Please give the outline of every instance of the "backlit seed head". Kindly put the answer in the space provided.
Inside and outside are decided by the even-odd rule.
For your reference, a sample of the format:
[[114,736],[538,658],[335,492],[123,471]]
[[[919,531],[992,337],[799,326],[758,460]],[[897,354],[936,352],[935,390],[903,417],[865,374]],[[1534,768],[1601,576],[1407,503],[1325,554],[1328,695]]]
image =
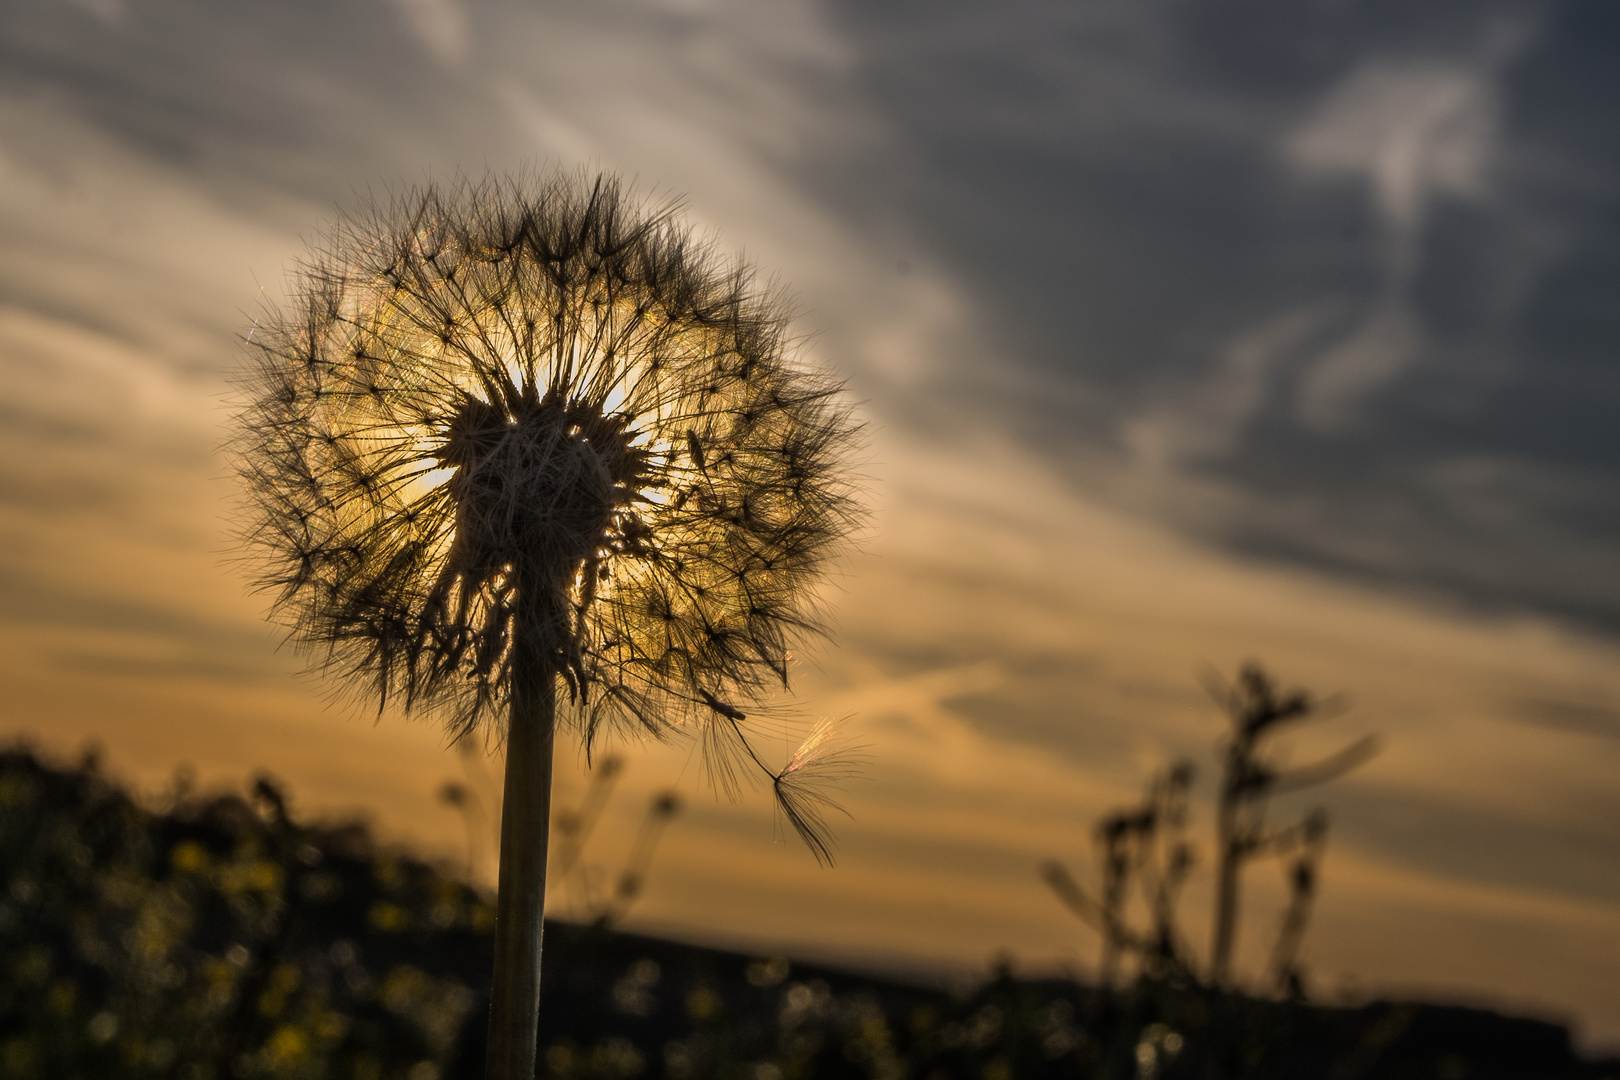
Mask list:
[[642,209],[610,178],[470,183],[411,192],[338,224],[301,270],[289,303],[256,327],[234,455],[253,504],[247,535],[278,617],[321,668],[361,681],[375,700],[442,715],[457,735],[505,720],[515,677],[558,676],[567,689],[565,715],[591,739],[603,723],[626,723],[656,734],[697,724],[708,745],[740,737],[741,704],[786,679],[789,648],[816,628],[813,586],[858,517],[846,469],[856,430],[837,384],[794,359],[782,300],[758,288],[748,266],[721,260],[676,220],[672,207]]

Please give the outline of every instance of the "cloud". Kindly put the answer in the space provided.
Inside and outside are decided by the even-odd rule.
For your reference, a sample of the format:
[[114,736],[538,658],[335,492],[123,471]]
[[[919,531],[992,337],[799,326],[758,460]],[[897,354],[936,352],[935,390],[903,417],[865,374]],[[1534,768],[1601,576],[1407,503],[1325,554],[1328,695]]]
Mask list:
[[458,0],[392,0],[410,30],[438,63],[446,67],[456,67],[466,61],[470,46],[469,14]]
[[583,131],[546,107],[536,94],[514,79],[505,79],[495,86],[494,95],[509,111],[521,130],[530,136],[537,146],[544,148],[547,158],[558,161],[587,162],[601,159],[601,147]]
[[73,4],[106,23],[111,24],[116,23],[127,15],[127,6],[124,0],[72,0]]
[[1420,357],[1424,342],[1419,324],[1406,302],[1397,299],[1380,303],[1347,338],[1334,344],[1317,357],[1300,384],[1297,405],[1300,417],[1308,427],[1325,433],[1340,430],[1353,421],[1357,405],[1370,393],[1386,385],[1410,367]]
[[1424,233],[1432,200],[1444,196],[1485,203],[1492,195],[1489,175],[1497,148],[1499,103],[1496,85],[1500,70],[1526,35],[1501,29],[1492,36],[1485,60],[1467,68],[1443,62],[1390,64],[1375,58],[1351,73],[1285,143],[1286,158],[1308,174],[1355,177],[1368,183],[1384,225],[1385,281],[1362,321],[1343,339],[1322,351],[1300,383],[1297,408],[1304,424],[1319,431],[1334,431],[1350,423],[1365,396],[1392,381],[1421,359],[1428,340],[1412,294],[1423,256]]
[[1481,200],[1489,195],[1488,172],[1495,146],[1499,103],[1494,82],[1505,56],[1500,49],[1489,65],[1465,68],[1443,63],[1391,63],[1374,60],[1352,72],[1319,106],[1317,112],[1285,143],[1286,158],[1308,172],[1351,175],[1370,181],[1380,213],[1410,242],[1410,235],[1421,227],[1427,202],[1436,193]]
[[1144,473],[1143,481],[1156,486],[1174,481],[1178,473],[1189,466],[1227,459],[1236,451],[1247,430],[1275,400],[1283,377],[1300,362],[1300,355],[1345,321],[1346,303],[1331,299],[1284,313],[1240,334],[1226,346],[1214,371],[1173,398],[1166,394],[1144,414],[1126,418],[1121,425],[1122,438],[1135,466]]

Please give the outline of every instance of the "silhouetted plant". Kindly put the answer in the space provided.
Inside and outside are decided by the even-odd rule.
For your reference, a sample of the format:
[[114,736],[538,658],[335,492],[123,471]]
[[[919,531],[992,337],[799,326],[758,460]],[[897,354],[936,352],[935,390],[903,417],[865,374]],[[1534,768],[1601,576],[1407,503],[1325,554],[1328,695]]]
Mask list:
[[666,790],[651,796],[640,826],[611,894],[600,898],[588,898],[590,916],[594,926],[605,930],[619,923],[642,893],[653,855],[668,824],[679,812],[681,803],[676,791]]
[[[1295,1000],[1304,997],[1303,975],[1297,957],[1317,890],[1318,870],[1327,839],[1328,815],[1318,807],[1293,826],[1273,830],[1265,819],[1271,797],[1324,783],[1362,764],[1376,752],[1377,741],[1371,735],[1312,765],[1285,770],[1266,755],[1264,742],[1284,726],[1323,712],[1323,705],[1304,691],[1280,692],[1264,670],[1252,662],[1243,668],[1234,686],[1210,678],[1211,692],[1226,711],[1232,728],[1224,746],[1216,825],[1216,901],[1209,964],[1201,973],[1176,922],[1181,889],[1194,862],[1194,850],[1185,838],[1187,795],[1194,773],[1191,763],[1178,763],[1152,780],[1142,804],[1106,814],[1095,829],[1101,887],[1093,898],[1056,859],[1042,863],[1041,875],[1062,901],[1102,935],[1100,978],[1104,985],[1113,985],[1121,955],[1135,956],[1141,973],[1152,979],[1228,988],[1239,917],[1241,871],[1248,862],[1265,854],[1284,858],[1290,899],[1270,959],[1270,978],[1277,992]],[[1135,929],[1127,916],[1133,882],[1149,915],[1149,929]]]
[[607,803],[623,766],[623,759],[617,755],[610,755],[594,762],[589,783],[578,808],[561,810],[556,816],[555,829],[560,835],[561,843],[559,847],[556,872],[566,878],[575,867]]
[[557,830],[562,837],[554,872],[566,880],[572,893],[576,887],[585,921],[598,928],[607,928],[621,921],[640,894],[655,851],[667,825],[679,813],[681,802],[673,788],[653,793],[626,858],[611,890],[604,892],[600,886],[602,867],[582,862],[587,845],[609,801],[616,781],[623,769],[623,759],[614,755],[599,760],[592,769],[591,779],[577,808],[561,810],[557,815]]
[[480,864],[479,853],[483,843],[484,812],[480,800],[467,785],[454,781],[445,781],[438,790],[439,800],[457,811],[462,818],[467,835],[466,842],[467,854],[463,873],[470,882],[478,879]]
[[[548,877],[565,881],[575,916],[602,930],[620,923],[641,893],[655,851],[667,825],[680,812],[681,800],[673,788],[654,793],[612,889],[604,893],[601,886],[602,867],[581,860],[625,763],[620,755],[609,755],[595,760],[586,789],[577,807],[554,809],[553,830],[559,838],[554,857],[549,860]],[[476,850],[483,846],[485,821],[480,798],[471,785],[449,780],[439,788],[439,800],[460,812],[468,832],[468,875],[472,877]],[[471,779],[475,766],[464,754],[463,759]]]
[[1327,813],[1319,808],[1307,815],[1300,827],[1300,838],[1294,855],[1287,865],[1289,901],[1273,951],[1270,965],[1273,985],[1278,992],[1292,1000],[1302,1000],[1305,996],[1303,973],[1298,962],[1299,947],[1309,920],[1317,889],[1318,867],[1325,848],[1328,831]]
[[[745,740],[743,703],[786,681],[792,643],[818,629],[810,590],[857,516],[844,466],[856,430],[836,384],[792,361],[783,302],[757,288],[747,265],[723,262],[676,221],[672,207],[642,210],[607,176],[585,184],[558,176],[540,183],[494,182],[415,192],[340,223],[301,273],[291,301],[250,339],[258,357],[237,441],[238,461],[256,512],[247,533],[263,561],[259,584],[274,594],[274,611],[318,666],[367,689],[375,701],[439,713],[457,738],[488,728],[507,745],[489,1076],[528,1079],[533,1070],[553,738],[559,718],[577,728],[588,750],[606,726],[659,737],[688,731],[701,739],[712,780],[733,792],[738,760],[761,761]],[[808,766],[838,761],[825,747],[770,774],[783,812],[820,860],[831,855]]]
[[[1156,978],[1185,982],[1196,981],[1193,964],[1176,923],[1176,909],[1183,884],[1194,863],[1194,851],[1185,836],[1187,793],[1196,772],[1189,764],[1179,763],[1152,779],[1141,805],[1108,813],[1098,823],[1094,836],[1102,881],[1099,898],[1094,901],[1059,862],[1051,860],[1042,865],[1043,876],[1062,900],[1100,933],[1103,943],[1098,977],[1104,986],[1114,985],[1122,955],[1135,955],[1144,974]],[[1131,927],[1127,909],[1134,880],[1148,909],[1151,924],[1146,931]]]
[[1299,849],[1310,856],[1305,864],[1296,863],[1291,888],[1291,907],[1273,960],[1284,962],[1280,977],[1290,992],[1299,993],[1299,979],[1294,957],[1314,893],[1315,869],[1326,835],[1326,812],[1315,810],[1302,824],[1272,831],[1265,818],[1271,797],[1326,783],[1362,764],[1377,751],[1377,739],[1371,735],[1312,765],[1286,770],[1265,754],[1263,743],[1283,727],[1323,712],[1323,704],[1301,689],[1281,693],[1259,664],[1249,663],[1232,686],[1209,678],[1211,693],[1225,709],[1232,727],[1223,753],[1223,772],[1217,811],[1217,885],[1209,980],[1219,987],[1230,984],[1230,960],[1236,944],[1241,870],[1248,861],[1266,854],[1284,855]]

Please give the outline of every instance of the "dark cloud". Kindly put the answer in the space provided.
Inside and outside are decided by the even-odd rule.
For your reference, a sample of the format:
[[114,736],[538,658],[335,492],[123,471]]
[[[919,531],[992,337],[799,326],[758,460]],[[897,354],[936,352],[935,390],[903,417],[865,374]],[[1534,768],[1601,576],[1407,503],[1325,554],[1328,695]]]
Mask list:
[[[818,64],[757,48],[771,36],[703,3],[556,5],[541,13],[505,2],[351,0],[217,9],[191,0],[70,4],[27,0],[11,6],[0,48],[0,90],[13,114],[67,115],[230,202],[307,232],[310,204],[351,203],[366,186],[514,163],[540,145],[517,131],[537,124],[559,150],[636,141],[589,130],[594,100],[609,102],[627,132],[707,101],[718,141],[746,145],[857,227],[905,242],[902,262],[936,269],[957,287],[977,330],[935,357],[926,391],[884,397],[897,422],[935,431],[988,423],[1065,462],[1073,483],[1238,551],[1424,591],[1488,609],[1533,609],[1620,630],[1620,518],[1611,495],[1620,473],[1613,419],[1620,407],[1620,140],[1609,121],[1620,100],[1620,16],[1599,0],[1554,3],[1187,2],[830,4],[843,58]],[[0,297],[114,336],[133,333],[95,293],[71,297],[21,259],[0,268]],[[762,71],[829,115],[809,146],[771,150],[768,112],[726,111],[747,89],[724,81],[753,62],[760,95],[775,93]],[[72,185],[75,163],[36,130],[13,153]],[[668,48],[592,87],[587,40],[622,62],[655,40]],[[168,318],[209,334],[178,302]],[[895,265],[890,243],[873,241],[874,262]]]
[[[891,200],[919,238],[965,285],[1003,370],[985,371],[985,356],[962,356],[953,377],[982,411],[994,385],[1009,429],[1046,451],[1071,457],[1077,482],[1239,550],[1420,588],[1486,607],[1539,610],[1620,629],[1620,574],[1602,565],[1620,535],[1610,504],[1620,473],[1620,364],[1620,145],[1609,119],[1620,102],[1620,17],[1604,3],[1247,3],[838,5],[872,97],[898,135],[889,152],[912,160]],[[1295,315],[1311,324],[1280,345],[1252,342]],[[1009,372],[1028,388],[1007,391]]]
[[54,629],[97,630],[134,635],[152,640],[182,642],[199,653],[210,648],[262,655],[267,640],[273,640],[274,631],[226,622],[135,599],[102,596],[81,591],[59,581],[47,581],[16,567],[0,567],[0,622]]
[[[1331,807],[1338,842],[1363,851],[1375,851],[1390,862],[1441,877],[1527,892],[1575,897],[1598,904],[1609,904],[1620,886],[1620,875],[1612,856],[1620,830],[1599,823],[1585,806],[1550,806],[1542,820],[1530,820],[1520,813],[1497,812],[1480,805],[1466,806],[1415,791],[1384,788],[1374,784],[1344,783],[1324,790],[1319,797],[1301,796],[1294,805],[1308,805],[1318,801]],[[1555,828],[1560,819],[1580,823],[1580,828]]]
[[198,679],[224,683],[240,688],[267,686],[279,689],[285,685],[286,673],[284,669],[262,663],[231,663],[221,660],[211,649],[206,653],[179,657],[155,658],[61,649],[50,657],[56,667],[68,673],[97,676],[131,677],[161,681],[194,680]]
[[108,2],[98,15],[77,5],[25,1],[8,7],[7,32],[0,40],[0,92],[19,100],[48,100],[51,107],[81,118],[144,157],[184,171],[209,185],[217,198],[262,211],[266,197],[292,194],[326,203],[352,201],[354,192],[381,181],[418,181],[436,169],[448,172],[459,163],[476,170],[492,144],[490,110],[469,107],[470,77],[439,64],[389,0],[253,5],[223,11],[204,3]]
[[1620,709],[1549,698],[1524,698],[1516,703],[1516,715],[1522,722],[1541,727],[1616,740],[1620,740]]

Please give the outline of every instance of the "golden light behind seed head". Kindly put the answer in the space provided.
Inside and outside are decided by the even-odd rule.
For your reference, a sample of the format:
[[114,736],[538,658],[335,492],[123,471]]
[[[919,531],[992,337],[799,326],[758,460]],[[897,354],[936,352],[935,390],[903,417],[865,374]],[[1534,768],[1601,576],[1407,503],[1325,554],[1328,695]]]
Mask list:
[[845,466],[857,432],[837,384],[792,356],[783,301],[758,289],[746,264],[722,260],[678,222],[671,208],[641,209],[610,179],[554,176],[534,184],[494,181],[413,192],[340,222],[304,268],[287,308],[264,320],[249,343],[256,359],[234,449],[254,507],[247,532],[290,638],[324,668],[365,685],[376,700],[442,715],[457,734],[504,721],[514,669],[553,671],[566,684],[570,718],[590,741],[605,722],[657,735],[696,723],[722,755],[742,741],[736,706],[786,682],[789,647],[818,629],[810,589],[859,516]]

